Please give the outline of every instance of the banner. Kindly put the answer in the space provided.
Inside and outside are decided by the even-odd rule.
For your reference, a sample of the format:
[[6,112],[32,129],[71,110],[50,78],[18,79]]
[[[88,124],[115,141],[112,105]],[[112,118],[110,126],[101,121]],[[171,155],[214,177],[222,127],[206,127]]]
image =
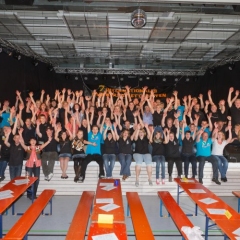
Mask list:
[[[118,95],[118,93],[123,94],[127,91],[126,90],[125,88],[113,87],[108,87],[105,85],[99,85],[99,87],[97,91],[99,93],[103,93],[106,89],[107,91],[106,97],[107,96],[109,95],[108,92],[109,91],[111,90],[113,94],[113,97],[117,97]],[[138,88],[134,87],[136,88],[130,88],[130,94],[131,98],[141,98],[141,97],[143,93],[143,89],[142,88]],[[166,98],[168,94],[160,92],[158,89],[147,89],[145,92],[150,95],[151,90],[153,90],[154,94],[156,98]]]

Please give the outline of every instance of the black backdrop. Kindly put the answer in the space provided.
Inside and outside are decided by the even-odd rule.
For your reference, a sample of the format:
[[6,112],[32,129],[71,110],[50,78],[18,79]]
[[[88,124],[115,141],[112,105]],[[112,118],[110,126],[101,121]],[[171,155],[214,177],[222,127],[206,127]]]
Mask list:
[[[208,89],[212,89],[212,96],[214,101],[217,102],[222,98],[227,99],[227,96],[229,87],[233,87],[236,89],[240,89],[240,63],[237,63],[235,67],[232,71],[229,71],[228,66],[224,66],[217,68],[215,73],[211,75],[209,71],[202,77],[190,77],[190,81],[186,83],[186,77],[178,77],[179,81],[175,81],[176,76],[166,76],[166,82],[162,82],[163,76],[150,76],[150,80],[146,80],[146,76],[142,76],[142,81],[139,81],[139,76],[116,76],[113,80],[111,75],[102,76],[98,76],[98,80],[95,80],[95,75],[88,76],[88,80],[84,80],[85,76],[78,76],[79,80],[75,80],[75,75],[70,75],[67,80],[65,74],[56,74],[54,71],[50,72],[47,65],[41,62],[36,68],[32,63],[31,58],[24,57],[19,61],[1,52],[0,57],[0,100],[1,102],[6,99],[10,100],[12,106],[15,101],[15,91],[19,90],[22,94],[23,99],[27,96],[29,91],[33,91],[36,98],[40,96],[41,89],[45,89],[46,92],[53,96],[55,89],[69,88],[73,90],[78,90],[82,89],[84,84],[92,90],[98,88],[98,85],[103,84],[107,86],[117,87],[122,86],[129,85],[132,87],[142,87],[146,85],[150,88],[158,88],[159,92],[170,94],[174,89],[178,91],[180,97],[190,94],[195,97],[200,93],[204,93],[204,99],[206,99]],[[123,81],[119,80],[123,77]]]

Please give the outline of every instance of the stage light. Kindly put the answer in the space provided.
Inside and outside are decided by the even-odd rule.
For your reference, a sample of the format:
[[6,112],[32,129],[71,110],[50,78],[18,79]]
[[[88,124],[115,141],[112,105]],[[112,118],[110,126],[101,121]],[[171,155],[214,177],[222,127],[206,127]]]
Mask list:
[[163,82],[167,82],[165,81],[167,80],[165,76],[162,80]]
[[187,76],[186,81],[187,82],[191,81],[190,80]]
[[139,81],[142,81],[143,80],[142,77],[139,77]]
[[178,78],[175,78],[175,82],[179,81],[178,80]]
[[120,81],[123,81],[125,79],[122,77],[121,76]]
[[150,80],[150,77],[146,77],[146,80]]
[[21,61],[21,56],[18,52],[14,52],[13,54],[12,52],[12,56],[19,61],[20,59]]
[[88,80],[88,76],[87,78],[85,75],[84,80]]
[[229,64],[228,68],[231,72],[234,68],[235,66],[235,63],[233,62]]
[[97,80],[98,80],[98,77],[96,75],[94,79]]
[[115,79],[115,76],[112,76],[112,79]]
[[48,69],[50,72],[54,71],[54,68],[51,64],[48,68]]
[[77,80],[79,79],[77,75],[76,75],[74,79]]
[[139,9],[138,9],[134,11],[131,16],[131,25],[134,27],[139,29],[145,26],[147,22],[147,18],[146,14],[143,10]]
[[32,63],[35,67],[38,66],[39,63],[38,62],[35,58],[34,60],[33,58]]

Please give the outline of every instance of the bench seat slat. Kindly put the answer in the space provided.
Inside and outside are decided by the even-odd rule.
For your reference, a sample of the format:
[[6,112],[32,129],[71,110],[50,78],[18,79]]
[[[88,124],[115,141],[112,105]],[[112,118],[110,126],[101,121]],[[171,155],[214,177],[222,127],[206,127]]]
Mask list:
[[127,192],[126,195],[131,215],[133,225],[136,237],[137,240],[152,240],[156,239],[154,237],[149,223],[143,207],[137,192]]
[[56,190],[45,189],[40,195],[34,202],[26,211],[16,223],[9,231],[5,236],[4,239],[19,240],[24,238],[40,215],[45,207],[46,207],[48,203],[56,192]]
[[169,213],[172,219],[177,227],[179,231],[185,239],[188,239],[186,235],[181,230],[181,229],[183,226],[187,226],[192,228],[194,226],[180,207],[169,192],[167,191],[159,191],[158,194],[159,197],[162,201],[165,207]]
[[94,197],[94,192],[92,191],[84,191],[82,195],[76,210],[70,226],[66,237],[66,240],[80,239],[84,239],[87,227],[91,209]]

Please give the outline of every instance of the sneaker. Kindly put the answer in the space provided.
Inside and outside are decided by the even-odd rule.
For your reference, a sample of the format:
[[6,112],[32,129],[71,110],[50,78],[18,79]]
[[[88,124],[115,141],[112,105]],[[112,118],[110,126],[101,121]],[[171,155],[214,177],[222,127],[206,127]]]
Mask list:
[[162,179],[162,183],[164,186],[165,182],[165,179]]
[[103,175],[99,175],[99,179],[102,179],[106,177]]
[[138,187],[139,187],[139,183],[138,179],[135,183],[135,186]]
[[202,179],[199,179],[199,183],[203,184],[203,183]]
[[221,182],[218,181],[218,179],[213,178],[212,181],[219,185],[221,185]]
[[152,180],[148,180],[150,186],[153,186]]
[[44,180],[48,181],[48,176],[44,176]]
[[160,183],[159,179],[156,179],[156,184],[159,185]]
[[223,178],[221,178],[222,183],[223,182],[227,182],[227,178],[225,177]]
[[0,178],[0,182],[2,182],[5,178],[5,176],[1,177]]
[[169,182],[172,182],[172,176],[169,176]]
[[78,180],[78,183],[83,183],[84,182],[84,178],[82,177],[81,176]]
[[48,175],[48,181],[50,181],[54,175],[55,174],[51,173]]

